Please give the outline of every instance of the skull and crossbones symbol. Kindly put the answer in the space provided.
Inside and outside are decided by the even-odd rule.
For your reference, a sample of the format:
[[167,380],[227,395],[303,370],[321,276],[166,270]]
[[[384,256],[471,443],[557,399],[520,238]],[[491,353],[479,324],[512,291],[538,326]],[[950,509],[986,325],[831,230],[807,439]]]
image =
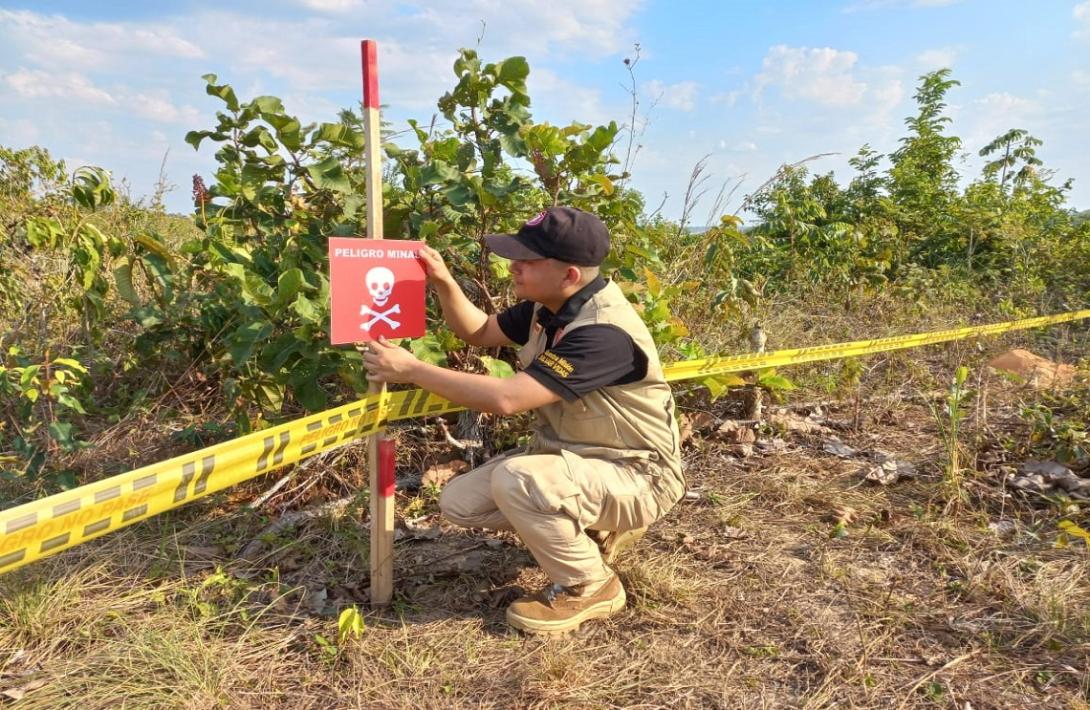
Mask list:
[[[393,288],[396,280],[393,272],[388,267],[378,266],[369,270],[364,278],[374,306],[383,307],[391,297]],[[363,330],[369,332],[372,327],[381,320],[386,322],[394,331],[400,326],[400,322],[392,319],[390,314],[400,314],[400,304],[395,304],[384,311],[379,311],[363,303],[360,312],[360,316],[371,315],[371,319],[360,326]]]

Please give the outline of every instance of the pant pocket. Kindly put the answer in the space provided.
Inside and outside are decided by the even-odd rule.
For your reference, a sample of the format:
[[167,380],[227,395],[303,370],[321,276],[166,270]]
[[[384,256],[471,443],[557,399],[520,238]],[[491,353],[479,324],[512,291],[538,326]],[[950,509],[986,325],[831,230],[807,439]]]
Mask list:
[[539,473],[531,477],[527,483],[528,491],[536,507],[545,512],[561,512],[576,522],[581,531],[589,526],[597,516],[595,512],[590,510],[582,490],[572,477],[572,467],[580,465],[582,461],[579,457],[564,450],[560,457],[564,463],[557,461],[557,465],[546,474]]

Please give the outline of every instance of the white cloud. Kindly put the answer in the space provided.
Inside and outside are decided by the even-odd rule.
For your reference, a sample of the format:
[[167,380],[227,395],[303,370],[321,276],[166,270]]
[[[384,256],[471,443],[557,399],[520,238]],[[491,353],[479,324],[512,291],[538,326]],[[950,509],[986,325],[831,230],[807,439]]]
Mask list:
[[[567,80],[550,70],[536,70],[531,72],[528,81],[528,91],[538,109],[533,112],[537,121],[548,120],[552,117],[577,117],[581,123],[604,124],[617,118],[603,106],[600,90],[581,86]],[[554,123],[564,119],[554,119]]]
[[738,153],[748,153],[755,152],[759,149],[755,142],[749,140],[745,140],[737,142],[732,145],[725,140],[719,140],[719,147],[720,149]]
[[1080,38],[1086,38],[1090,37],[1090,0],[1087,0],[1076,5],[1073,9],[1073,17],[1080,24],[1073,35]]
[[176,123],[188,126],[197,126],[201,121],[201,114],[195,107],[187,106],[178,107],[172,101],[168,92],[160,90],[136,93],[126,97],[124,101],[125,105],[139,116],[153,121],[167,123]]
[[301,5],[309,9],[327,12],[342,13],[360,9],[363,5],[362,0],[302,0]]
[[191,59],[205,57],[204,52],[198,45],[184,38],[168,26],[155,24],[144,25],[106,22],[78,23],[59,15],[43,15],[28,11],[0,10],[0,39],[25,60],[44,68],[65,69],[75,65],[84,71],[109,67],[122,68],[130,67],[135,58],[157,57]]
[[963,145],[971,151],[975,151],[1002,133],[1012,128],[1022,128],[1037,133],[1043,107],[1037,102],[1004,92],[996,92],[977,99],[963,109],[962,116],[955,124],[962,127]]
[[738,99],[743,95],[743,91],[737,89],[712,96],[710,100],[714,104],[724,104],[729,107],[732,107],[736,105]]
[[1038,110],[1039,106],[1036,102],[1018,97],[1006,92],[988,94],[973,103],[989,116],[1023,116]]
[[944,47],[925,50],[916,56],[916,61],[924,71],[931,71],[943,68],[949,68],[953,66],[958,55],[958,50],[951,47]]
[[790,47],[783,45],[776,45],[770,49],[763,60],[761,73],[757,75],[755,95],[759,99],[766,87],[775,86],[779,88],[782,95],[790,99],[805,99],[828,105],[840,106],[851,105],[859,103],[867,89],[866,83],[856,80],[852,71],[859,57],[854,52],[825,48]]
[[684,111],[691,111],[695,108],[698,85],[692,81],[684,81],[673,84],[667,85],[658,80],[654,80],[642,85],[643,92],[659,105]]
[[116,104],[114,97],[104,90],[97,87],[86,77],[74,72],[59,72],[55,73],[39,70],[22,69],[3,76],[3,81],[21,97],[30,99],[49,98],[73,99],[94,104]]

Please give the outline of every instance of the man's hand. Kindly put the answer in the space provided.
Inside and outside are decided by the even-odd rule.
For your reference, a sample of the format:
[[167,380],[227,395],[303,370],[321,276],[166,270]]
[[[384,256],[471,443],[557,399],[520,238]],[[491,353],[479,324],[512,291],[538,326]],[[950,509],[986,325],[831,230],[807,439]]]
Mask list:
[[366,377],[369,381],[391,383],[414,383],[414,374],[417,368],[421,363],[412,353],[389,342],[381,335],[378,340],[356,346],[361,353],[368,372]]
[[434,285],[445,284],[453,284],[454,280],[440,253],[436,250],[428,246],[423,245],[418,253],[418,257],[425,269],[428,281]]

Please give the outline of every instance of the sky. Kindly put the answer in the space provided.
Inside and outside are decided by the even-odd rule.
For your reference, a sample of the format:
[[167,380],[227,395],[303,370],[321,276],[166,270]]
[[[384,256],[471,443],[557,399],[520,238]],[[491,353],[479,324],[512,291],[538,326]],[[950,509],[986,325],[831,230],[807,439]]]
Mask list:
[[[1045,142],[1038,152],[1057,183],[1072,177],[1071,207],[1090,209],[1090,0],[793,0],[437,0],[431,3],[384,0],[140,1],[0,0],[0,145],[15,149],[40,144],[73,168],[86,164],[105,166],[138,200],[152,193],[162,173],[171,189],[165,198],[168,210],[189,212],[191,175],[209,177],[216,167],[210,143],[197,152],[183,140],[187,130],[212,128],[220,101],[205,94],[202,74],[215,73],[245,100],[269,93],[282,98],[288,111],[307,121],[334,121],[338,110],[360,102],[360,39],[377,40],[383,117],[400,130],[411,117],[427,124],[437,112],[436,100],[454,84],[453,62],[460,47],[477,47],[485,62],[524,55],[530,63],[529,91],[535,121],[555,124],[616,122],[635,131],[631,186],[643,192],[649,209],[678,219],[694,166],[703,159],[706,193],[689,215],[695,225],[715,219],[716,194],[724,193],[718,212],[734,210],[781,165],[832,152],[807,164],[811,170],[850,180],[848,161],[864,143],[885,154],[897,148],[920,75],[947,66],[961,84],[947,94],[952,133],[964,141],[957,166],[966,181],[977,177],[983,164],[979,149],[1008,128],[1023,128]],[[633,121],[633,81],[638,104]],[[617,148],[623,159],[628,137]]]

